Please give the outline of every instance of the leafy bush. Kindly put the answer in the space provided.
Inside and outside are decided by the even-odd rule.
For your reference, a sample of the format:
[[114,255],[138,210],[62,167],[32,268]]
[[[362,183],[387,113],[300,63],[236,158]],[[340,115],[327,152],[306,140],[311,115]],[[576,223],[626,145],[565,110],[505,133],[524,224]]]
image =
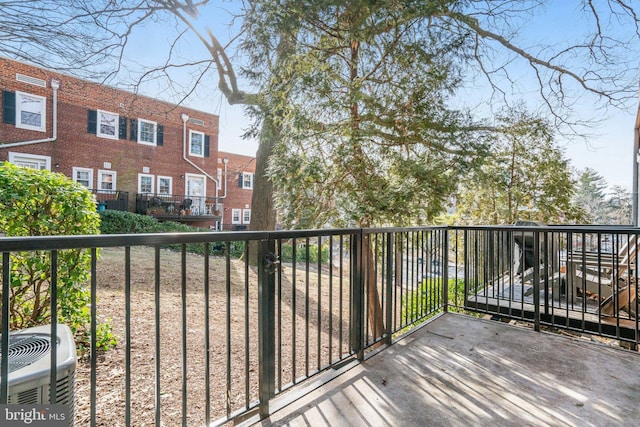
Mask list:
[[[293,260],[293,246],[290,244],[283,244],[281,252],[280,257],[282,261],[289,262]],[[317,263],[319,259],[318,245],[309,245],[309,263]],[[302,262],[306,261],[307,252],[305,247],[298,247],[296,250],[296,262]],[[323,263],[328,262],[329,258],[329,251],[327,247],[322,247],[321,252],[321,262]]]
[[[402,306],[402,320],[407,319],[408,322],[416,322],[408,327],[413,327],[427,320],[442,311],[439,307],[442,303],[442,278],[425,278],[417,289],[411,292],[407,292],[403,297]],[[448,284],[448,294],[449,312],[458,312],[478,317],[483,315],[482,314],[470,312],[461,308],[465,300],[464,291],[464,283],[462,279],[449,279]]]
[[160,223],[153,217],[145,215],[140,215],[128,212],[111,210],[100,211],[101,221],[101,234],[128,234],[147,233],[162,232],[162,223]]
[[[100,221],[93,196],[88,190],[61,174],[26,168],[6,163],[0,165],[0,231],[9,236],[30,236],[98,234]],[[31,251],[10,254],[10,330],[19,329],[49,323],[51,319],[51,308],[52,264],[50,251]],[[90,325],[90,290],[85,286],[89,279],[90,265],[90,251],[74,250],[57,250],[57,281],[58,321],[66,324],[72,329],[80,350],[88,345],[88,329]],[[98,347],[107,348],[115,345],[109,324],[98,325]]]
[[[207,229],[201,229],[189,226],[181,223],[170,221],[160,222],[152,216],[136,214],[135,213],[111,210],[106,210],[100,213],[101,217],[101,232],[104,234],[130,234],[174,232],[187,232],[210,231]],[[233,258],[240,258],[244,252],[244,242],[240,241],[234,241],[230,243],[230,256]],[[210,255],[222,256],[226,255],[226,242],[212,242],[210,245]],[[204,244],[187,244],[187,252],[204,255]],[[181,250],[181,245],[165,245],[164,248],[178,251]]]

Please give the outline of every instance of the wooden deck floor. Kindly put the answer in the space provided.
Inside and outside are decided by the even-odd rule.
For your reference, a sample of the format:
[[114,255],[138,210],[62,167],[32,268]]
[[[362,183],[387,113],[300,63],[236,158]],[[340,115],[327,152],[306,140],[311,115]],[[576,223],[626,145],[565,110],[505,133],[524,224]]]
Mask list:
[[640,354],[580,339],[540,332],[495,321],[448,313],[434,320],[417,331],[300,398],[299,391],[279,398],[283,402],[294,396],[298,398],[262,421],[246,420],[246,425],[275,426],[591,426],[636,425],[640,419]]

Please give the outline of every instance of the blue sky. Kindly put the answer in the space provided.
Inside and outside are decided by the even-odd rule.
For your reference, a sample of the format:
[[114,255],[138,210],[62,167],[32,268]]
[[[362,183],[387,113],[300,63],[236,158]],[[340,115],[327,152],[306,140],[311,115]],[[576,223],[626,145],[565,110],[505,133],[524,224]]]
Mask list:
[[[576,109],[585,118],[596,118],[586,138],[570,138],[558,137],[557,141],[566,149],[566,155],[572,166],[578,169],[589,167],[596,170],[611,186],[618,185],[631,189],[634,127],[638,101],[632,102],[623,110],[593,111],[591,98],[585,97],[578,102]],[[552,1],[535,16],[526,16],[520,19],[514,19],[510,24],[521,31],[520,44],[530,48],[543,43],[553,43],[555,47],[561,46],[565,41],[580,33],[589,23],[581,19],[576,5],[580,2],[568,1]],[[211,73],[208,80],[186,104],[191,107],[220,115],[219,150],[251,155],[255,155],[258,143],[241,139],[249,121],[242,106],[230,106],[217,88],[217,76]],[[137,52],[136,63],[145,63],[164,58],[170,37],[161,24],[151,25],[143,32],[139,32],[132,40],[131,52]],[[238,6],[234,1],[226,2],[214,1],[201,15],[197,23],[198,28],[210,28],[224,44],[233,33],[233,28],[228,28],[229,14]],[[526,66],[523,66],[522,75],[513,88],[515,95],[525,100],[534,110],[540,106],[539,101],[535,99],[535,91],[529,89],[531,75],[527,76]],[[176,53],[183,58],[207,58],[208,54],[197,39],[188,39]],[[472,83],[463,96],[485,96],[483,83],[479,82],[475,88]],[[145,92],[149,95],[171,99],[170,90],[150,87]],[[149,32],[153,33],[154,43],[150,43]],[[624,34],[626,28],[619,28],[620,34]],[[191,81],[187,75],[184,85]],[[637,61],[640,66],[640,48]]]

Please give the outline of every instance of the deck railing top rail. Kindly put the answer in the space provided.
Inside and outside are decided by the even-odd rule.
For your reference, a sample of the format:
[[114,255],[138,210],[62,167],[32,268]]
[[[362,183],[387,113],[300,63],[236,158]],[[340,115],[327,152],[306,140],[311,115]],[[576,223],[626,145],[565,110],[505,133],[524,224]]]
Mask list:
[[[0,344],[7,355],[11,287],[20,271],[13,269],[23,254],[36,251],[39,264],[54,263],[67,249],[90,249],[91,266],[86,285],[91,292],[91,350],[87,369],[78,374],[81,406],[92,425],[130,424],[141,415],[160,425],[186,424],[187,420],[204,425],[222,424],[255,410],[266,416],[269,412],[269,400],[286,389],[346,363],[355,363],[431,317],[449,310],[492,315],[534,323],[537,329],[544,325],[598,335],[638,344],[637,297],[638,259],[618,255],[632,244],[640,230],[624,226],[551,226],[430,227],[174,233],[74,236],[0,237],[3,337]],[[122,339],[110,360],[119,360],[119,366],[102,366],[96,350],[96,330],[107,317],[114,320],[114,333]],[[7,361],[0,363],[0,398],[11,397]],[[59,275],[65,273],[52,267],[42,275],[55,296]],[[111,381],[111,371],[125,374],[107,385],[97,381]],[[119,401],[110,402],[114,395],[104,392],[116,386]],[[602,309],[606,290],[613,301]],[[117,415],[99,412],[113,406]],[[141,374],[135,386],[132,374]],[[51,311],[57,307],[53,297]]]

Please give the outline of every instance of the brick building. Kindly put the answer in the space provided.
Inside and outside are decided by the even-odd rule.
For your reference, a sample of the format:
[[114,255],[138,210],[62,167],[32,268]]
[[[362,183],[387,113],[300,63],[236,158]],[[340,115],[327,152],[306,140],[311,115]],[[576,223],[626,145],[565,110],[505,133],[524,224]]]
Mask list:
[[[155,215],[160,219],[191,222],[195,225],[212,225],[220,221],[222,184],[218,172],[218,116],[146,97],[0,57],[1,120],[0,125],[0,160],[31,167],[59,172],[92,189],[101,208],[120,209]],[[228,199],[236,197],[229,192]]]
[[243,230],[248,229],[251,217],[251,199],[252,199],[256,159],[254,157],[224,152],[219,152],[218,167],[218,175],[223,185],[222,189],[223,193],[222,228],[226,230]]

